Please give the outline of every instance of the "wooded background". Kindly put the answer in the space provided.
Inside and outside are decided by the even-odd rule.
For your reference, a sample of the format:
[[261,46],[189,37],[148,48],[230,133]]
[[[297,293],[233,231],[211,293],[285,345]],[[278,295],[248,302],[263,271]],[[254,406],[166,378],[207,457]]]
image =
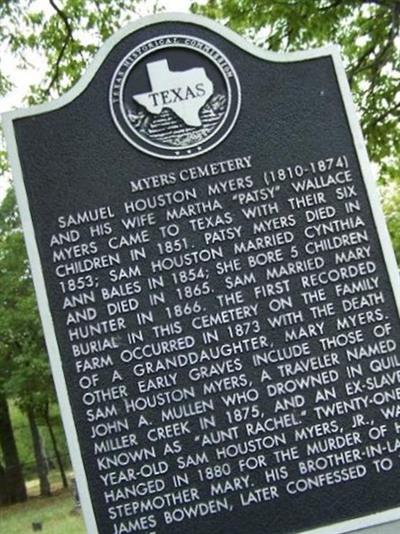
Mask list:
[[[240,33],[248,40],[268,50],[286,52],[336,43],[340,45],[353,95],[357,106],[370,157],[377,172],[382,199],[397,258],[400,259],[400,126],[400,51],[399,38],[400,0],[210,0],[206,3],[193,3],[190,10],[214,19]],[[67,485],[66,471],[70,466],[33,289],[14,193],[10,184],[0,208],[0,506],[27,500],[26,481],[33,477],[39,477],[41,495],[45,496],[51,493],[48,475],[50,469],[59,469],[64,485]],[[5,63],[11,56],[28,75],[36,67],[44,72],[41,82],[30,86],[24,100],[25,106],[41,103],[60,96],[78,80],[99,47],[111,34],[149,9],[149,3],[129,0],[1,0],[0,5],[0,96],[6,96],[14,89]],[[0,164],[1,180],[9,180],[10,174],[3,138],[0,142]],[[152,3],[150,10],[157,12],[163,7]]]

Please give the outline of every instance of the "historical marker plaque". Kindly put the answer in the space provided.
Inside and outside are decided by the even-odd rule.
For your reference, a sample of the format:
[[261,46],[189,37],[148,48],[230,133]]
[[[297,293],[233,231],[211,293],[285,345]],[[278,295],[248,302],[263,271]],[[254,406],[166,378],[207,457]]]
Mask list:
[[367,158],[336,48],[280,56],[252,48],[234,34],[200,17],[167,15],[149,18],[122,31],[106,44],[83,79],[67,95],[49,105],[5,114],[5,124],[17,192],[54,374],[89,532],[104,534],[132,533],[275,534],[305,531],[342,532],[399,517],[400,387],[398,284],[395,261],[374,193]]

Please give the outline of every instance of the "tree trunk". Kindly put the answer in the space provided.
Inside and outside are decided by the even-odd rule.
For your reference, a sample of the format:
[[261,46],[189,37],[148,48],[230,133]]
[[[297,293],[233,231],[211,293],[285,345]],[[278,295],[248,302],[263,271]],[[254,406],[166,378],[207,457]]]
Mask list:
[[0,446],[3,454],[4,468],[3,476],[5,483],[2,497],[4,505],[18,502],[23,502],[27,500],[27,494],[23,475],[19,459],[11,422],[7,401],[4,395],[0,393]]
[[7,484],[5,470],[2,464],[0,462],[0,506],[9,504],[8,503]]
[[68,483],[65,471],[60,452],[59,451],[55,434],[54,433],[49,414],[48,407],[46,407],[45,416],[46,423],[48,428],[52,443],[55,455],[59,469],[62,480],[63,485],[64,489],[68,487]]
[[50,485],[48,479],[48,471],[46,459],[43,450],[41,439],[33,410],[29,407],[27,414],[30,426],[32,438],[37,470],[38,475],[40,483],[40,494],[42,497],[51,496],[51,492]]

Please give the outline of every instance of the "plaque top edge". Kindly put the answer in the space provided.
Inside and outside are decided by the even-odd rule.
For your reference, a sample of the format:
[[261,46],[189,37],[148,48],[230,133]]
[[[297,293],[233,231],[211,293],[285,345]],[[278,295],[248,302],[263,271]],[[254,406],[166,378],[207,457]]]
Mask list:
[[109,37],[99,49],[80,78],[75,85],[61,96],[48,102],[27,108],[18,108],[1,114],[1,118],[4,125],[8,122],[12,123],[13,120],[42,114],[60,109],[70,103],[82,94],[94,77],[108,55],[117,44],[131,34],[152,25],[171,22],[178,22],[189,23],[213,31],[253,56],[267,61],[278,62],[297,62],[326,56],[330,56],[336,59],[340,59],[340,46],[333,44],[309,50],[283,53],[266,50],[249,42],[242,36],[218,22],[203,16],[178,12],[166,12],[144,17],[129,23]]

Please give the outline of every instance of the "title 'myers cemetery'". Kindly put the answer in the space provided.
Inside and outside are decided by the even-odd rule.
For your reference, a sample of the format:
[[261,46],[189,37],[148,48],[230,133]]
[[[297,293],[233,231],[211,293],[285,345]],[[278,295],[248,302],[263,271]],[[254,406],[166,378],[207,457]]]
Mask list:
[[325,527],[322,532],[342,532],[399,518],[400,395],[398,277],[393,255],[374,192],[365,151],[336,47],[288,55],[271,54],[251,47],[233,33],[202,18],[163,15],[134,23],[107,42],[80,83],[57,102],[4,115],[4,122],[19,203],[49,352],[87,525],[90,534],[157,533],[283,534]]

